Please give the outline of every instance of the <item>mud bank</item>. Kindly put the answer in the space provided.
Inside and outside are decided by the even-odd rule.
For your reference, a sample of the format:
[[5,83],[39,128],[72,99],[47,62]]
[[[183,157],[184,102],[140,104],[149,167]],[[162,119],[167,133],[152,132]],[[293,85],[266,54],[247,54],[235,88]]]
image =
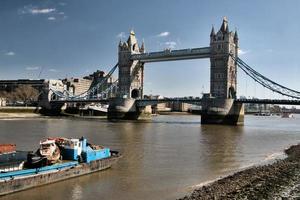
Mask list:
[[180,199],[181,200],[215,199],[296,199],[300,198],[300,144],[289,147],[285,152],[287,154],[287,158],[276,161],[271,164],[260,166],[255,166],[218,180],[210,184],[194,190],[191,194]]

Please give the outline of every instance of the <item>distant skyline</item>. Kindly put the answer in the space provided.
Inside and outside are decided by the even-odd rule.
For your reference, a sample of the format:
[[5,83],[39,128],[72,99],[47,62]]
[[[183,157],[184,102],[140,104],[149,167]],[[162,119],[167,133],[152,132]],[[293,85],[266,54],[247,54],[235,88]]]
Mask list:
[[[68,77],[82,77],[97,70],[102,70],[106,72],[117,62],[117,49],[119,40],[126,40],[131,29],[135,31],[139,44],[144,40],[147,51],[158,51],[168,48],[177,49],[209,46],[209,36],[212,25],[218,30],[225,15],[228,19],[230,30],[238,30],[240,49],[239,56],[248,64],[267,77],[281,84],[296,90],[300,91],[299,77],[300,65],[298,60],[300,49],[300,15],[299,11],[300,1],[294,0],[283,1],[275,0],[258,1],[260,0],[246,1],[232,0],[224,1],[208,0],[204,1],[192,0],[180,0],[176,1],[168,0],[161,1],[157,0],[147,1],[130,0],[122,1],[112,0],[108,1],[90,0],[45,0],[41,1],[31,0],[0,0],[0,79],[26,79],[51,78],[56,79]],[[153,63],[145,64],[145,94],[158,94],[166,96],[201,96],[201,92],[209,92],[210,66],[210,59]],[[238,74],[238,95],[247,96],[284,98],[280,95],[276,95],[256,84],[239,69]]]

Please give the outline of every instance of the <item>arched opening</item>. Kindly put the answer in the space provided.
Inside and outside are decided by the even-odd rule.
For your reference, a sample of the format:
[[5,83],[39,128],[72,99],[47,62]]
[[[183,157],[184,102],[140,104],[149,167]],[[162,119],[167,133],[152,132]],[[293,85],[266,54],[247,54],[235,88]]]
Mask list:
[[236,99],[236,92],[233,86],[232,85],[229,89],[229,98]]
[[52,93],[50,97],[50,100],[57,100],[58,98],[56,94],[54,93]]
[[139,96],[139,90],[137,89],[133,89],[131,93],[131,98],[138,98]]
[[136,51],[137,49],[137,44],[134,44],[133,47],[133,49],[131,50]]

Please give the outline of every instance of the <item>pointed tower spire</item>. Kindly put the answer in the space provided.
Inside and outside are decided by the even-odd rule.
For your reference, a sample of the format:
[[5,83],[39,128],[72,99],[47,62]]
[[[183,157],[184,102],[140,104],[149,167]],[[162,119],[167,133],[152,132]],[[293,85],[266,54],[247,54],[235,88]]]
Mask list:
[[238,37],[237,28],[235,31],[234,37],[234,41],[238,41]]
[[212,27],[210,37],[211,37],[215,36],[215,32],[213,24]]
[[133,29],[131,29],[130,34],[131,35],[133,35],[134,37],[135,33],[133,30]]
[[119,45],[120,48],[122,46],[122,42],[120,38]]
[[223,20],[220,30],[224,33],[228,33],[229,31],[228,26],[228,22],[227,17],[224,17]]
[[138,44],[137,46],[137,41],[134,31],[131,29],[129,37],[127,41],[128,46],[131,50],[132,51],[138,51],[139,49]]
[[145,48],[144,39],[143,40],[140,48],[140,52],[143,53],[145,52]]

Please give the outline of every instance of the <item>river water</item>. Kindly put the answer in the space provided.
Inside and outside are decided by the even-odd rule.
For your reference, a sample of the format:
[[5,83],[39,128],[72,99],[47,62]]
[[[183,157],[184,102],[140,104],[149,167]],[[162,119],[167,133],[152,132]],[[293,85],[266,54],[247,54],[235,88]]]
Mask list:
[[96,120],[61,118],[37,118],[0,120],[0,143],[16,143],[19,150],[34,150],[38,148],[38,143],[41,138],[57,136],[72,137],[86,136],[90,142],[103,145],[120,151],[124,156],[110,169],[100,172],[37,188],[5,196],[0,199],[8,200],[28,199],[33,200],[48,199],[52,200],[63,199],[68,200],[95,199],[116,199],[120,200],[151,199],[175,199],[183,196],[200,184],[234,172],[245,167],[264,162],[279,156],[283,149],[300,141],[300,116],[286,119],[275,116],[268,117],[254,116],[245,116],[245,126],[200,125],[200,116],[190,115],[161,115],[154,118],[150,121],[138,122],[123,122],[115,123],[104,120]]

